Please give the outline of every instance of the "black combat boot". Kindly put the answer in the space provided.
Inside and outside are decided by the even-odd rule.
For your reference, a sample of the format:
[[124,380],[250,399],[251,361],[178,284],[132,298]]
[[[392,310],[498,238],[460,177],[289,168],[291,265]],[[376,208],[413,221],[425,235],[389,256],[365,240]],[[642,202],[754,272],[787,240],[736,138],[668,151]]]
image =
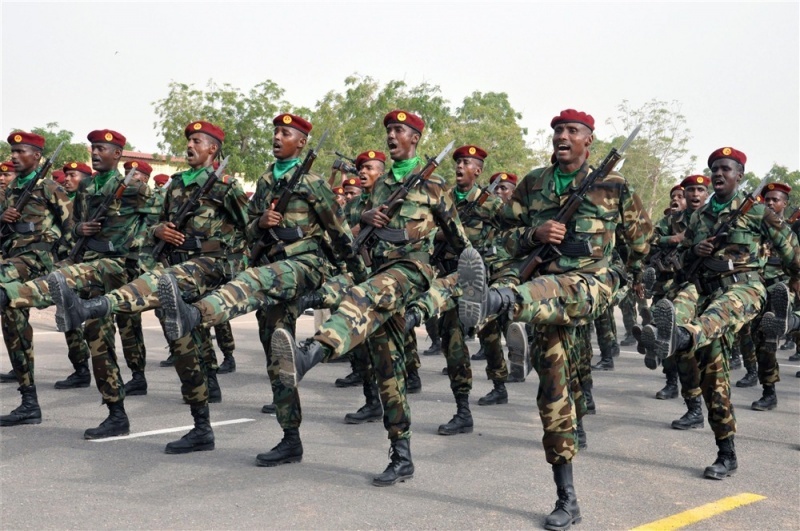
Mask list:
[[373,478],[373,485],[378,486],[389,486],[393,485],[399,481],[402,482],[408,479],[413,479],[414,467],[411,456],[410,445],[410,440],[406,439],[400,439],[392,441],[389,453],[390,458],[390,462],[382,474]]
[[279,377],[282,383],[289,388],[295,388],[309,370],[323,360],[329,352],[328,348],[315,340],[307,340],[303,345],[298,346],[289,332],[283,329],[277,329],[273,335],[271,345],[273,354],[277,357],[279,364]]
[[56,315],[56,322],[59,332],[66,332],[80,328],[86,320],[104,317],[110,314],[110,307],[106,298],[100,297],[88,300],[83,300],[67,286],[66,278],[58,270],[48,274],[47,281],[51,297],[57,308]]
[[223,362],[219,366],[217,373],[222,374],[234,373],[236,370],[236,362],[233,354],[225,354]]
[[633,325],[631,333],[637,343],[637,352],[645,356],[646,351],[642,342],[642,335],[643,325],[637,324]]
[[172,274],[167,273],[158,278],[158,295],[163,315],[164,332],[168,339],[174,341],[187,335],[202,322],[199,310],[192,305],[187,304],[183,301],[177,280]]
[[20,386],[18,389],[22,396],[22,401],[20,406],[13,410],[7,415],[0,416],[0,426],[13,426],[25,424],[41,424],[41,411],[38,403],[38,399],[35,385],[29,385],[27,386]]
[[573,483],[572,463],[557,465],[552,465],[555,484],[556,482],[558,499],[555,505],[555,509],[546,517],[544,528],[549,530],[560,531],[565,530],[570,528],[572,524],[578,524],[581,520],[581,516]]
[[475,361],[479,361],[486,360],[486,355],[485,348],[483,344],[481,344],[479,349],[476,353],[471,356],[471,360]]
[[593,384],[590,382],[583,383],[582,381],[581,385],[587,408],[587,414],[596,414],[596,405],[594,400],[592,391],[593,389]]
[[584,450],[588,448],[586,431],[583,426],[582,418],[577,420],[576,427],[576,436],[579,450]]
[[0,373],[0,382],[5,383],[17,382],[16,374],[13,368],[7,373]]
[[766,411],[774,409],[777,407],[777,398],[774,384],[764,384],[762,397],[758,400],[753,402],[751,408],[757,411]]
[[[404,317],[405,321],[404,334],[407,335],[418,326],[421,324],[422,318],[419,310],[415,308],[411,308],[406,312]],[[432,337],[429,330],[429,337]],[[427,328],[427,322],[426,324],[426,330]]]
[[419,377],[418,369],[409,369],[407,373],[406,382],[406,392],[409,394],[415,394],[420,393],[422,389],[422,385],[420,375]]
[[438,317],[433,317],[425,321],[425,327],[431,342],[431,346],[421,353],[425,356],[442,355],[442,345],[441,338],[439,334],[439,321]]
[[459,284],[463,291],[462,295],[459,299],[459,318],[466,329],[476,327],[484,321],[488,316],[508,313],[513,310],[517,295],[509,288],[489,289],[487,282],[487,272],[481,255],[473,247],[468,247],[461,254],[458,265]]
[[173,356],[170,352],[170,354],[167,359],[161,361],[159,364],[160,367],[174,367],[175,363],[175,356]]
[[438,431],[439,435],[451,435],[463,433],[471,433],[473,430],[473,420],[469,406],[469,395],[460,394],[455,396],[457,408],[457,412],[448,423],[439,426]]
[[89,387],[91,380],[91,373],[88,364],[88,359],[83,362],[75,366],[75,371],[65,379],[56,382],[54,386],[57,389],[63,389],[84,388]]
[[289,429],[284,429],[284,438],[273,448],[269,452],[258,454],[256,458],[257,462],[257,466],[271,467],[283,464],[302,462],[303,448],[298,428],[291,428]]
[[143,396],[147,395],[148,384],[143,371],[133,371],[131,380],[124,384],[125,396]]
[[355,387],[364,384],[363,379],[361,374],[354,370],[345,377],[336,379],[334,383],[336,387],[340,388]]
[[671,425],[673,429],[686,430],[694,428],[704,428],[704,423],[702,407],[702,400],[700,396],[689,399],[684,399],[687,406],[687,412],[679,419],[673,421]]
[[784,344],[779,347],[780,350],[796,350],[796,344],[794,340],[790,337],[786,336]]
[[744,388],[749,387],[753,387],[758,383],[757,364],[745,363],[746,372],[745,376],[736,382],[736,387]]
[[368,382],[363,380],[363,393],[365,397],[365,405],[360,408],[354,413],[350,413],[346,414],[344,419],[346,424],[359,424],[381,420],[383,417],[383,410],[378,391],[377,385],[374,381]]
[[600,361],[590,367],[594,370],[607,371],[614,371],[614,362],[612,356],[601,356]]
[[273,403],[268,403],[270,404],[265,404],[261,409],[261,413],[268,414],[275,414],[277,409],[275,404]]
[[220,386],[218,381],[217,374],[217,370],[207,369],[208,403],[222,403],[222,395]]
[[504,382],[495,380],[493,382],[493,389],[486,395],[478,400],[478,405],[484,406],[487,405],[491,405],[508,404],[508,394]]
[[727,438],[715,441],[718,447],[717,458],[713,464],[705,469],[704,476],[707,478],[720,480],[733,475],[736,471],[738,467],[734,444],[734,436],[732,435]]
[[115,402],[110,402],[106,404],[109,410],[109,416],[96,428],[87,429],[84,433],[84,439],[101,439],[110,437],[128,435],[130,431],[129,421],[125,411],[123,400]]
[[677,369],[667,371],[666,376],[666,383],[664,387],[655,394],[656,399],[663,400],[677,398],[679,394],[678,381],[678,374]]
[[730,366],[732,370],[736,370],[741,369],[743,365],[741,353],[740,349],[738,345],[734,345],[731,350],[730,359]]
[[788,360],[793,362],[800,361],[800,352],[794,352],[796,353],[790,356],[789,356]]
[[619,343],[620,346],[632,346],[637,344],[637,340],[636,339],[633,335],[631,331],[626,331],[626,333],[624,337]]
[[199,451],[207,451],[214,450],[215,446],[215,440],[213,431],[210,422],[210,413],[208,405],[201,405],[193,404],[191,407],[191,413],[194,420],[194,428],[178,440],[168,443],[165,448],[165,453],[170,454],[181,454]]
[[508,359],[509,375],[506,382],[524,382],[530,370],[530,359],[528,335],[524,324],[515,322],[509,325],[506,334],[506,338],[508,349]]
[[691,346],[691,337],[688,331],[684,328],[676,325],[675,308],[671,301],[667,299],[662,299],[653,306],[653,323],[643,327],[641,341],[646,351],[645,360],[645,365],[652,370],[656,369],[661,361],[676,352],[688,350]]

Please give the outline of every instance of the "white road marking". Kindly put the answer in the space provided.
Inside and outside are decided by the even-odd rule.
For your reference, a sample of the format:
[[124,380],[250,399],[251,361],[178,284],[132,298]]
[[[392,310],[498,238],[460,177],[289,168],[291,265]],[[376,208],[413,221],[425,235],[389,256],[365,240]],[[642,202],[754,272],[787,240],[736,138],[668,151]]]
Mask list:
[[[90,441],[98,443],[118,441],[155,435],[186,431],[190,430],[195,426],[191,425],[179,427],[148,431],[125,436],[113,437],[102,439],[93,439]],[[251,422],[255,421],[255,419],[247,418],[238,419],[216,422],[212,422],[210,426],[214,427]]]

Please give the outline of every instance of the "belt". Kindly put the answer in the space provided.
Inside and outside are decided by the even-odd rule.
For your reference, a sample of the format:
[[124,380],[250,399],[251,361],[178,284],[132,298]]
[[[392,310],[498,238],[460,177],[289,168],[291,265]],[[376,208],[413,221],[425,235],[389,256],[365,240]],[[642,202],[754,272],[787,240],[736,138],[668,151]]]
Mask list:
[[718,290],[725,289],[735,284],[757,281],[762,282],[761,276],[756,272],[739,272],[728,275],[712,277],[712,278],[699,277],[694,282],[700,294],[707,296]]

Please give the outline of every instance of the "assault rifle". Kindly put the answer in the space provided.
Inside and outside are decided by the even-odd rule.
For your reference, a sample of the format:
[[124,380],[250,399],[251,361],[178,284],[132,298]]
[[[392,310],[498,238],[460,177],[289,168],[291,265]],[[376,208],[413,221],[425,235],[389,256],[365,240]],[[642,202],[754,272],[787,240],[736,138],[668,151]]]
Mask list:
[[[296,166],[292,176],[283,188],[279,196],[273,200],[272,205],[273,210],[284,216],[292,195],[299,184],[301,178],[310,171],[328,134],[326,129],[315,149],[310,150],[301,164]],[[261,238],[252,247],[250,255],[250,265],[257,266],[261,260],[272,246],[278,244],[284,240],[296,241],[303,237],[302,229],[298,226],[293,228],[273,227],[266,230]]]
[[[35,175],[24,187],[17,199],[14,208],[21,216],[26,204],[31,200],[34,189],[42,178],[46,177],[51,168],[53,163],[59,154],[66,141],[62,141],[57,147],[50,157],[46,158],[43,164],[37,170]],[[34,222],[24,222],[21,221],[13,223],[3,223],[0,227],[0,242],[15,232],[21,234],[28,234],[34,231],[35,227]]]
[[[129,185],[137,169],[132,167],[123,180],[119,181],[116,189],[113,194],[108,194],[92,215],[90,219],[91,222],[101,222],[105,220],[109,209],[114,201],[121,198],[125,190]],[[102,252],[110,252],[114,251],[112,242],[97,242],[108,245],[102,247],[96,246],[93,248],[94,243],[92,236],[81,236],[73,247],[68,256],[72,263],[79,263],[83,258],[87,246],[91,250]]]
[[800,208],[797,208],[792,215],[788,218],[787,223],[790,225],[799,220],[800,220]]
[[[429,158],[425,166],[417,173],[412,174],[404,180],[399,188],[393,192],[379,208],[391,219],[397,214],[410,190],[420,182],[428,179],[441,162],[454,146],[455,141],[451,141],[440,154],[433,158]],[[376,232],[379,234],[388,229],[384,228],[379,229],[373,225],[362,226],[359,234],[352,244],[352,250],[356,253],[360,253],[366,265],[370,266],[372,262],[367,249],[377,236]]]
[[[217,170],[210,172],[207,181],[202,187],[198,187],[187,200],[182,203],[172,222],[175,226],[175,230],[182,231],[194,213],[198,206],[201,198],[209,194],[213,186],[219,179],[227,165],[230,157],[226,156],[221,162]],[[174,246],[168,243],[164,240],[160,240],[153,249],[153,257],[156,261],[160,261],[166,257],[172,250]],[[195,248],[199,249],[200,243],[196,237]],[[182,247],[186,246],[187,242],[185,241]],[[207,173],[209,168],[205,168]]]
[[333,187],[335,183],[334,180],[336,172],[339,171],[351,174],[357,177],[359,176],[358,170],[355,165],[355,160],[336,151],[334,152],[337,156],[337,159],[333,162],[332,167],[331,176],[329,180],[329,185]]
[[[721,224],[715,232],[713,238],[713,250],[712,254],[717,251],[727,238],[730,231],[735,225],[738,219],[749,212],[752,208],[758,202],[756,198],[760,195],[768,180],[768,176],[765,176],[756,188],[747,194],[744,200],[740,206],[729,214],[725,222]],[[733,271],[734,267],[732,261],[710,260],[706,257],[697,257],[691,264],[686,271],[686,277],[691,283],[695,280],[700,272],[700,268],[704,266],[715,273],[723,273]]]
[[[606,177],[614,168],[621,159],[623,154],[633,141],[641,129],[641,123],[633,131],[618,150],[613,148],[597,169],[593,169],[583,180],[579,188],[572,194],[553,220],[564,225],[568,224],[583,201],[592,185],[597,181]],[[533,249],[521,266],[520,277],[523,282],[531,278],[538,268],[543,264],[558,258],[562,254],[557,245],[548,243],[539,245]],[[591,252],[589,242],[582,242],[586,247],[585,251]]]

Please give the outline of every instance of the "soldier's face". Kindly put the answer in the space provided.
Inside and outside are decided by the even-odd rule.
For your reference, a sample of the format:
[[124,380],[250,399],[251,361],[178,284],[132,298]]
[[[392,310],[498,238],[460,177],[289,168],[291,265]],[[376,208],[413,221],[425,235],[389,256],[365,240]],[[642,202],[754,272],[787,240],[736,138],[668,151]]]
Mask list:
[[33,171],[37,166],[42,154],[41,151],[29,145],[20,144],[18,145],[12,146],[10,158],[14,166],[15,172],[23,177]]
[[482,172],[482,167],[480,161],[471,157],[461,157],[456,162],[456,181],[457,185],[460,190],[469,190],[474,184],[477,178]]
[[387,139],[387,146],[391,159],[398,161],[407,160],[414,157],[416,150],[416,146],[420,138],[420,134],[410,127],[403,124],[396,123],[390,124],[386,127]]
[[683,190],[677,190],[671,193],[671,198],[670,207],[673,212],[678,212],[684,210],[686,207],[686,201],[685,196]]
[[121,149],[117,146],[105,143],[94,143],[91,147],[91,156],[93,169],[98,172],[106,172],[116,167],[118,161],[121,155]]
[[335,198],[338,204],[342,207],[346,206],[347,201],[344,194],[337,194],[336,193]]
[[371,190],[374,183],[377,178],[384,173],[385,169],[384,163],[378,160],[369,160],[361,165],[358,171],[362,186],[366,190]]
[[150,176],[145,174],[138,170],[136,170],[132,176],[132,180],[135,181],[141,182],[146,184],[149,180]]
[[0,172],[0,190],[4,190],[7,186],[10,181],[14,179],[16,173],[10,172]]
[[63,186],[68,193],[76,192],[85,174],[77,170],[67,170],[65,173],[65,180]]
[[187,162],[191,168],[195,169],[210,166],[218,150],[218,146],[212,138],[204,133],[197,132],[190,135],[187,141]]
[[504,203],[509,203],[513,194],[515,187],[512,183],[505,182],[498,185],[495,189],[495,194],[501,198]]
[[593,141],[593,135],[590,129],[585,125],[578,123],[564,123],[555,125],[553,136],[553,146],[557,161],[562,168],[567,168],[573,171],[581,166],[587,157],[587,151]]
[[684,193],[687,205],[694,211],[698,209],[706,203],[709,195],[708,189],[706,186],[694,185],[685,188]]
[[715,195],[720,199],[727,201],[734,194],[743,175],[738,162],[727,158],[714,160],[711,167],[712,181]]
[[782,215],[788,203],[788,197],[783,192],[777,191],[769,191],[764,196],[764,203],[769,207],[777,214]]
[[284,126],[278,126],[274,128],[273,147],[273,154],[277,160],[285,160],[299,157],[300,154],[307,142],[307,136],[295,128]]
[[358,198],[361,194],[361,188],[353,186],[346,186],[344,189],[344,196],[347,203],[348,203]]

